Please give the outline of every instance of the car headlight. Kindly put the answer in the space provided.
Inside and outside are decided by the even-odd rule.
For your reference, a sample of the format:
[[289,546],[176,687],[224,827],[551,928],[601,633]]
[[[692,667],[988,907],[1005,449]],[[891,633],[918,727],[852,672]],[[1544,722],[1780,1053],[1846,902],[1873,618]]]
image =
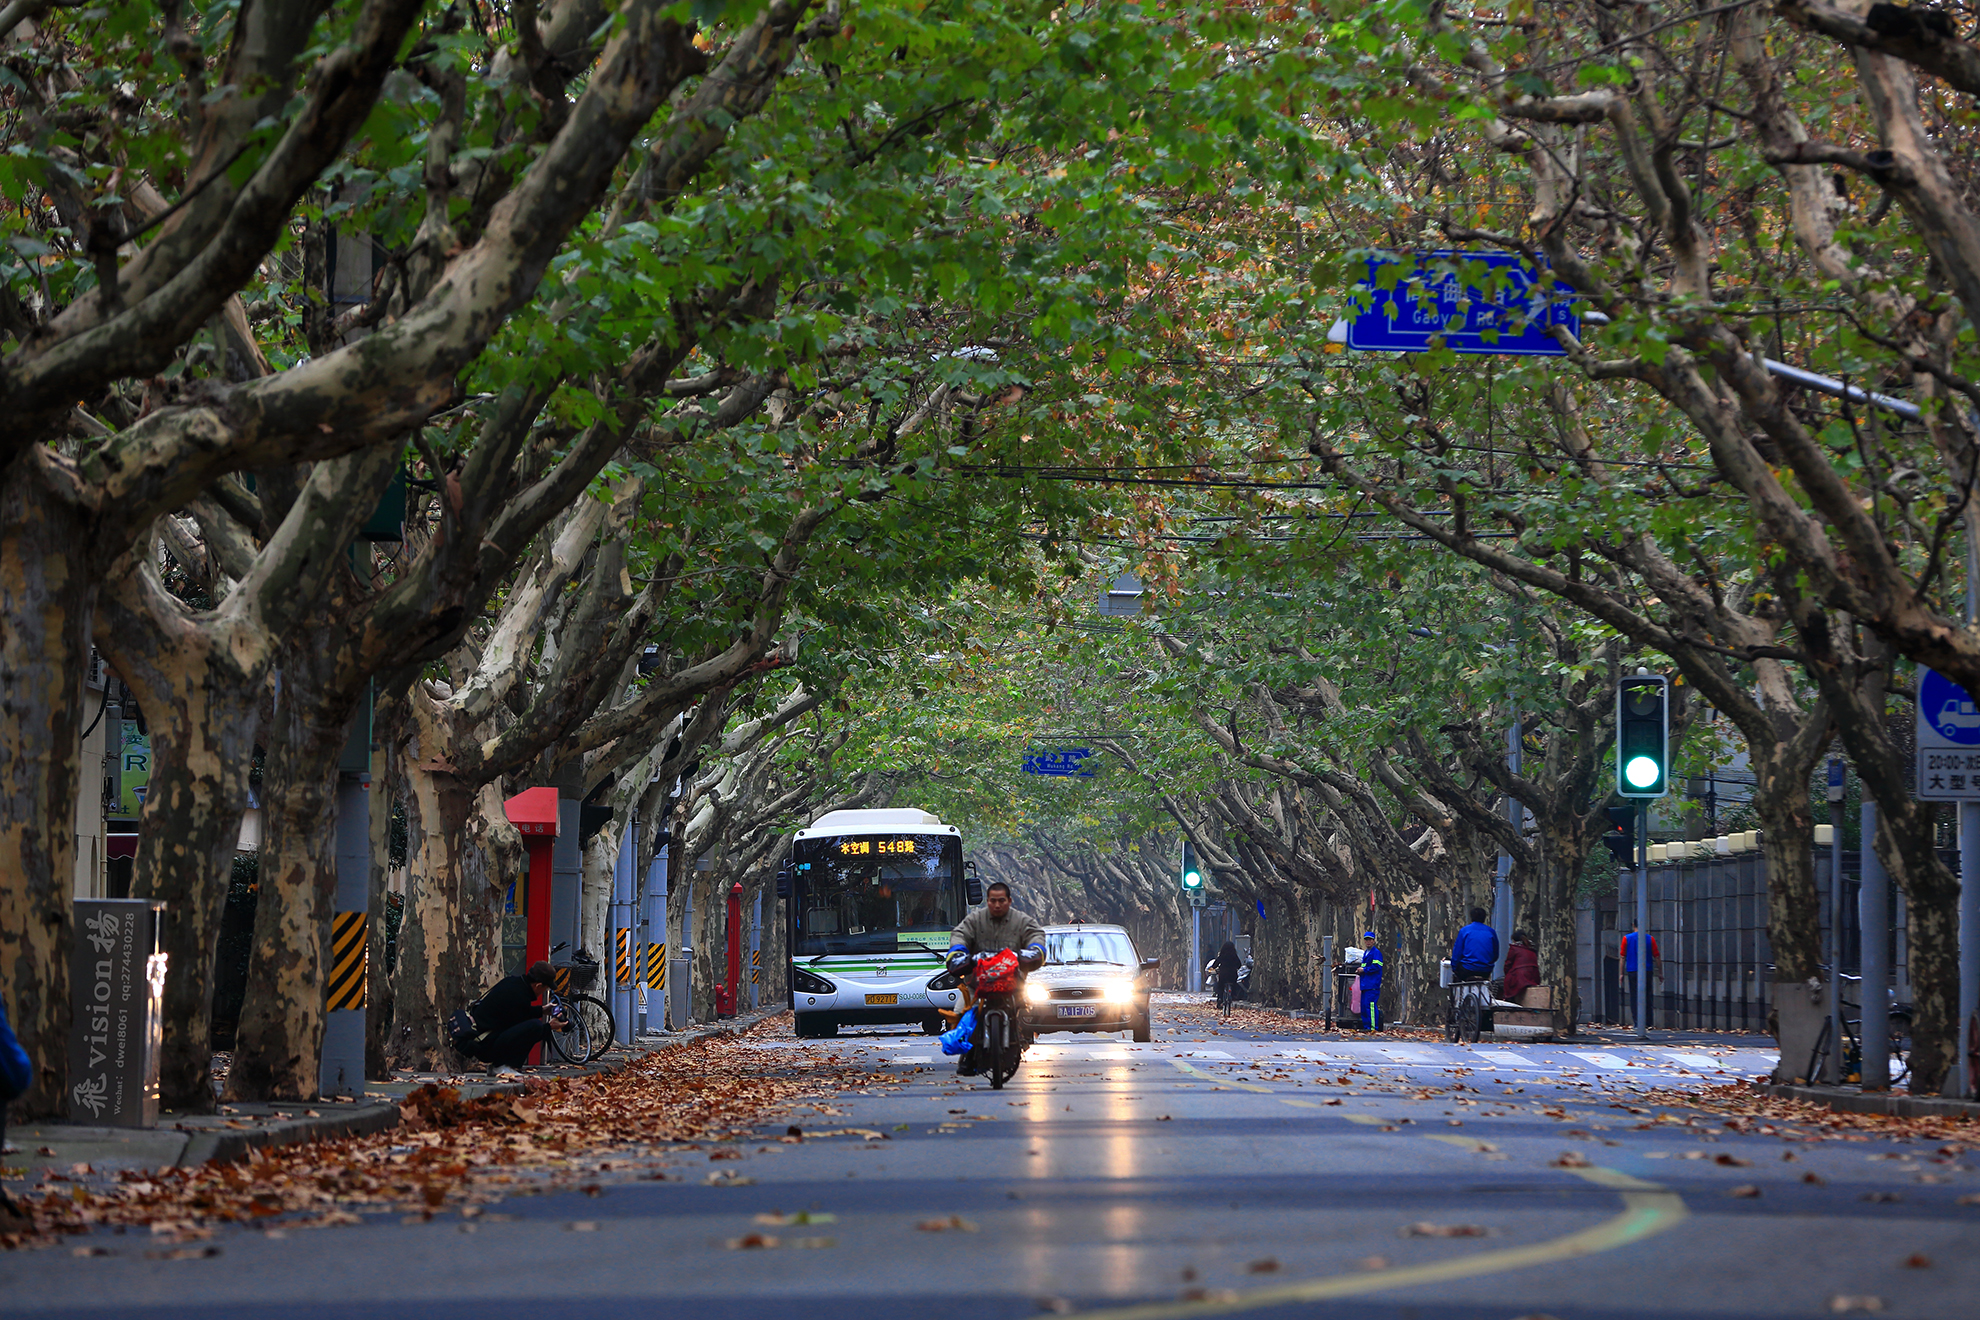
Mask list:
[[1107,1002],[1117,1004],[1132,1003],[1134,987],[1132,982],[1125,979],[1110,981],[1103,990]]
[[1042,983],[1034,982],[1027,982],[1024,991],[1024,997],[1029,1004],[1042,1004],[1049,1001],[1050,995],[1049,987]]

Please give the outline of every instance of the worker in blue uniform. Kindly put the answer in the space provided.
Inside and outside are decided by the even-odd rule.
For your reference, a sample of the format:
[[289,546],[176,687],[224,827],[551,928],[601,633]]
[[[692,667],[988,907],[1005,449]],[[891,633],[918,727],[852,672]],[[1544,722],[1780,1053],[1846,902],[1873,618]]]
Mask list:
[[1453,979],[1463,981],[1489,980],[1497,960],[1499,944],[1496,932],[1487,922],[1484,908],[1473,907],[1469,912],[1470,922],[1459,930],[1450,955]]
[[1358,980],[1364,1028],[1372,1033],[1381,1030],[1379,1000],[1383,969],[1383,960],[1373,931],[1366,931],[1363,937],[1363,949]]

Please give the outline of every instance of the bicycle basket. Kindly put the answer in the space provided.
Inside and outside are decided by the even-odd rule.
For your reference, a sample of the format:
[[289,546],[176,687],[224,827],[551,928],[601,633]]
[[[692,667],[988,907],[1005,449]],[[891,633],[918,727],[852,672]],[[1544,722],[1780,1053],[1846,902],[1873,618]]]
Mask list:
[[977,964],[975,975],[975,988],[978,994],[1008,992],[1015,989],[1019,971],[1019,961],[1015,952],[1007,949]]
[[574,991],[587,988],[594,984],[598,977],[599,965],[595,962],[574,962],[558,969],[568,972],[568,988]]

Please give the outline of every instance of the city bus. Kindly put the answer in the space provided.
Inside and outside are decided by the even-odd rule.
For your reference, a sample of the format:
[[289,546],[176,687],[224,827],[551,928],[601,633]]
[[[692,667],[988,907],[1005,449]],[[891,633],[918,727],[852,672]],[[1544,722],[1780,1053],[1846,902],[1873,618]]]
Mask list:
[[916,808],[832,811],[796,834],[778,887],[785,904],[790,1001],[799,1037],[831,1036],[847,1025],[913,1024],[932,1034],[943,1028],[937,1009],[960,1007],[957,979],[944,968],[950,933],[982,893],[973,873],[965,874],[959,830]]

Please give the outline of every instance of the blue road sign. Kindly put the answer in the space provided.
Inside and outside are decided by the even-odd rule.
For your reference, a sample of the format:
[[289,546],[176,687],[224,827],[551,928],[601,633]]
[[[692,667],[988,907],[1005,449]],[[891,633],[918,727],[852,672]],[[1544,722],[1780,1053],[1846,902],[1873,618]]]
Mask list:
[[1482,355],[1564,356],[1566,351],[1555,341],[1550,328],[1559,325],[1580,337],[1573,291],[1557,280],[1543,287],[1546,272],[1515,252],[1432,251],[1413,254],[1380,254],[1369,259],[1367,282],[1357,286],[1357,294],[1367,298],[1366,307],[1348,323],[1347,344],[1352,350],[1425,351],[1438,339],[1455,353]]
[[1960,747],[1980,747],[1980,709],[1965,689],[1936,671],[1924,670],[1919,689],[1919,711],[1921,719],[1946,742]]
[[1086,762],[1093,755],[1089,748],[1066,748],[1026,753],[1023,764],[1024,772],[1030,774],[1065,777],[1095,777],[1095,769]]

